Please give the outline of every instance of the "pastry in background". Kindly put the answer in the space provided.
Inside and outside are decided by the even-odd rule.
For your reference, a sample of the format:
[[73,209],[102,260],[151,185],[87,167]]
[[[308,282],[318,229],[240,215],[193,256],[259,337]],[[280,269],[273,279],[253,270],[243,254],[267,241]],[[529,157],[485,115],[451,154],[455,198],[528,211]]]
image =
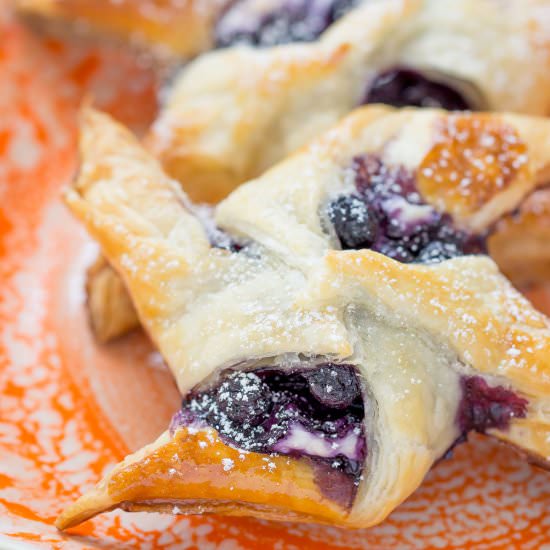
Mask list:
[[203,55],[183,70],[176,80],[146,141],[147,146],[161,161],[166,171],[180,182],[193,201],[216,202],[244,181],[255,177],[335,123],[354,108],[367,103],[384,103],[396,106],[440,107],[450,110],[507,111],[538,115],[550,114],[550,27],[543,24],[550,15],[550,3],[538,0],[457,0],[450,2],[435,0],[388,0],[362,4],[340,20],[314,42],[263,49],[232,48]]

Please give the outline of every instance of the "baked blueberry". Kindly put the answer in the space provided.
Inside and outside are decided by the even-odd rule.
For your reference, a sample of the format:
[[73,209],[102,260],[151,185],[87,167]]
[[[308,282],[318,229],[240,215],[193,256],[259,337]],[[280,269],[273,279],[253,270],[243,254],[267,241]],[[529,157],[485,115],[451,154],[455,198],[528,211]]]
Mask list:
[[328,216],[334,227],[343,249],[369,248],[375,241],[377,236],[379,224],[375,211],[367,205],[363,199],[355,195],[349,195],[347,196],[341,196],[329,204],[328,211]]
[[357,486],[366,454],[366,444],[363,425],[364,407],[356,368],[352,365],[325,363],[312,368],[307,366],[294,368],[286,371],[271,367],[258,369],[253,372],[229,370],[222,374],[217,384],[205,391],[192,392],[183,402],[181,412],[175,421],[185,424],[204,423],[213,427],[227,443],[245,450],[264,453],[278,453],[310,457],[325,469],[335,470],[343,474],[342,485]]
[[500,386],[491,386],[482,378],[478,376],[471,376],[462,378],[463,397],[458,411],[458,423],[462,432],[465,433],[470,430],[474,430],[483,433],[488,429],[493,428],[505,429],[509,424],[512,418],[522,418],[526,416],[528,402],[512,391]]
[[371,81],[364,103],[383,103],[398,107],[410,106],[443,108],[449,110],[467,110],[471,107],[463,96],[449,85],[430,79],[419,72],[404,68],[394,68],[380,74]]
[[397,261],[404,263],[410,263],[414,261],[415,257],[414,255],[404,243],[397,240],[388,240],[386,239],[373,249]]
[[227,250],[231,252],[239,252],[243,249],[244,245],[238,242],[227,233],[217,228],[209,234],[211,245],[216,248]]
[[331,4],[332,4],[331,8],[330,15],[331,22],[337,21],[341,17],[343,16],[357,5],[359,0],[332,0]]
[[218,388],[216,397],[218,407],[221,413],[225,414],[232,422],[243,423],[247,423],[253,426],[259,424],[264,416],[269,413],[271,403],[269,387],[254,373],[242,372],[236,372],[228,377]]
[[342,409],[351,405],[359,395],[360,389],[356,374],[350,366],[328,363],[317,368],[306,376],[309,384],[309,389],[314,398],[325,406],[337,409]]
[[352,167],[355,178],[356,193],[339,197],[328,205],[328,216],[344,249],[357,249],[368,248],[403,263],[417,262],[422,263],[434,263],[460,255],[486,252],[485,236],[470,234],[456,228],[450,215],[439,213],[435,208],[424,201],[417,188],[415,174],[400,166],[387,166],[375,155],[366,154],[353,158]]

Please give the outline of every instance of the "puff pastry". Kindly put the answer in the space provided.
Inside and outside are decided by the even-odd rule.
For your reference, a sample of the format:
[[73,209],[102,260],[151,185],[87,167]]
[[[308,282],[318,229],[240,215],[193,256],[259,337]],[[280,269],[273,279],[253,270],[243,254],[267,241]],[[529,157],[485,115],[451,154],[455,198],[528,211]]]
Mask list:
[[[550,190],[546,187],[535,192],[524,201],[518,211],[512,213],[501,220],[497,225],[489,241],[489,247],[490,253],[501,269],[513,282],[519,288],[527,288],[550,281],[550,226]],[[546,182],[546,186],[550,179],[550,173]]]
[[77,31],[114,37],[122,41],[145,47],[157,56],[179,59],[188,59],[209,49],[239,44],[253,45],[263,47],[289,42],[313,40],[329,26],[361,0],[141,0],[16,0],[15,4],[20,14],[30,21],[54,32],[64,31],[69,23]]
[[[538,139],[545,121],[508,115],[450,115],[436,110],[391,110],[375,107],[356,111],[333,130],[257,179],[239,188],[215,209],[213,226],[195,215],[186,196],[129,133],[101,113],[85,112],[81,137],[82,163],[78,178],[65,200],[103,248],[108,259],[126,281],[142,322],[170,367],[184,400],[169,429],[157,441],[126,458],[96,487],[62,512],[57,525],[64,529],[109,509],[250,515],[272,519],[322,522],[351,527],[366,527],[378,523],[418,487],[429,468],[472,429],[515,444],[542,465],[550,465],[550,324],[508,282],[483,250],[486,230],[532,192],[548,158],[550,142]],[[452,173],[471,181],[456,187]]]

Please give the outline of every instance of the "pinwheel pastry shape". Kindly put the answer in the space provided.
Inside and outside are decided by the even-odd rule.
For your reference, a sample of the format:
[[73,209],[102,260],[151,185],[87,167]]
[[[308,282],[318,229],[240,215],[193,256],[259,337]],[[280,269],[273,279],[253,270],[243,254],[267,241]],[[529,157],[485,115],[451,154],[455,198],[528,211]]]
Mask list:
[[150,50],[156,56],[185,60],[210,49],[238,44],[266,47],[289,42],[314,40],[327,28],[361,1],[358,0],[118,0],[16,0],[15,4],[19,12],[24,18],[46,30],[57,34],[76,31],[101,38],[110,37]]
[[[243,182],[255,176],[332,125],[359,104],[380,102],[400,106],[409,105],[478,110],[507,110],[544,115],[550,110],[550,35],[543,23],[550,6],[547,2],[518,0],[457,0],[449,3],[436,0],[389,0],[381,2],[362,2],[314,42],[262,49],[236,47],[204,55],[180,72],[145,143],[172,176],[181,181],[193,201],[216,202]],[[91,324],[98,339],[106,342],[139,325],[138,320],[120,280],[104,259],[100,259],[90,274],[88,285]],[[530,233],[532,224],[542,226],[536,230],[541,242],[549,242],[547,217],[532,210],[507,227],[519,236]],[[514,272],[515,282],[528,283],[549,262],[538,253],[529,259],[537,262],[537,269]],[[231,8],[239,14],[249,4],[237,1]],[[337,12],[342,14],[344,3],[339,3]],[[291,5],[280,1],[279,6]]]
[[[472,430],[507,441],[541,465],[550,466],[550,322],[511,286],[484,250],[486,230],[531,192],[550,155],[550,142],[539,139],[543,121],[509,115],[451,115],[438,111],[391,111],[373,106],[352,114],[336,128],[258,178],[239,188],[217,207],[211,219],[196,211],[182,190],[127,131],[99,112],[84,112],[81,140],[82,162],[78,178],[66,196],[67,204],[102,246],[108,260],[123,277],[144,326],[171,369],[183,399],[169,429],[154,442],[126,458],[94,488],[68,507],[57,520],[62,530],[112,508],[188,513],[218,513],[366,528],[381,521],[417,488],[432,465]],[[466,181],[457,187],[453,175]]]

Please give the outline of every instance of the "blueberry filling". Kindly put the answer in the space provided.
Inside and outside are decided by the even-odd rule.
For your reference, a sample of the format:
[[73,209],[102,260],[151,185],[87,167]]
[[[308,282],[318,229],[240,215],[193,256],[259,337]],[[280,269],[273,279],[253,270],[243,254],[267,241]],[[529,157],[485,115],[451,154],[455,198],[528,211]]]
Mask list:
[[444,83],[432,80],[416,71],[404,68],[394,68],[379,74],[370,84],[363,103],[383,103],[398,107],[410,106],[440,108],[451,110],[473,110],[471,106],[461,93]]
[[528,402],[511,391],[501,386],[491,387],[483,378],[476,376],[462,378],[461,383],[463,395],[458,411],[457,420],[460,429],[464,434],[472,430],[483,433],[492,428],[507,429],[512,418],[525,418]]
[[313,368],[298,368],[289,372],[270,367],[261,368],[250,372],[227,369],[214,386],[205,391],[193,391],[184,399],[181,411],[174,419],[172,428],[181,425],[209,425],[216,429],[225,442],[240,449],[262,453],[276,453],[305,458],[313,462],[317,482],[324,493],[345,507],[351,506],[359,483],[366,454],[366,443],[363,425],[364,417],[364,405],[356,368],[350,365],[326,363]]
[[485,238],[465,232],[454,227],[451,216],[437,212],[432,206],[424,202],[417,190],[414,174],[401,167],[387,167],[374,154],[354,157],[352,165],[355,179],[356,193],[339,196],[328,204],[327,218],[331,222],[343,250],[369,248],[401,262],[436,263],[462,254],[486,253]]
[[222,16],[216,25],[216,47],[227,47],[238,44],[244,44],[265,47],[294,42],[305,42],[314,40],[327,28],[334,22],[354,7],[358,0],[285,0],[281,1],[271,0],[260,2],[256,0],[236,0]]
[[373,245],[377,237],[379,226],[379,222],[378,217],[375,211],[367,205],[362,197],[354,195],[341,196],[331,203],[328,212],[329,220],[333,223],[336,233],[339,235],[343,248],[349,249],[362,248],[367,248]]

